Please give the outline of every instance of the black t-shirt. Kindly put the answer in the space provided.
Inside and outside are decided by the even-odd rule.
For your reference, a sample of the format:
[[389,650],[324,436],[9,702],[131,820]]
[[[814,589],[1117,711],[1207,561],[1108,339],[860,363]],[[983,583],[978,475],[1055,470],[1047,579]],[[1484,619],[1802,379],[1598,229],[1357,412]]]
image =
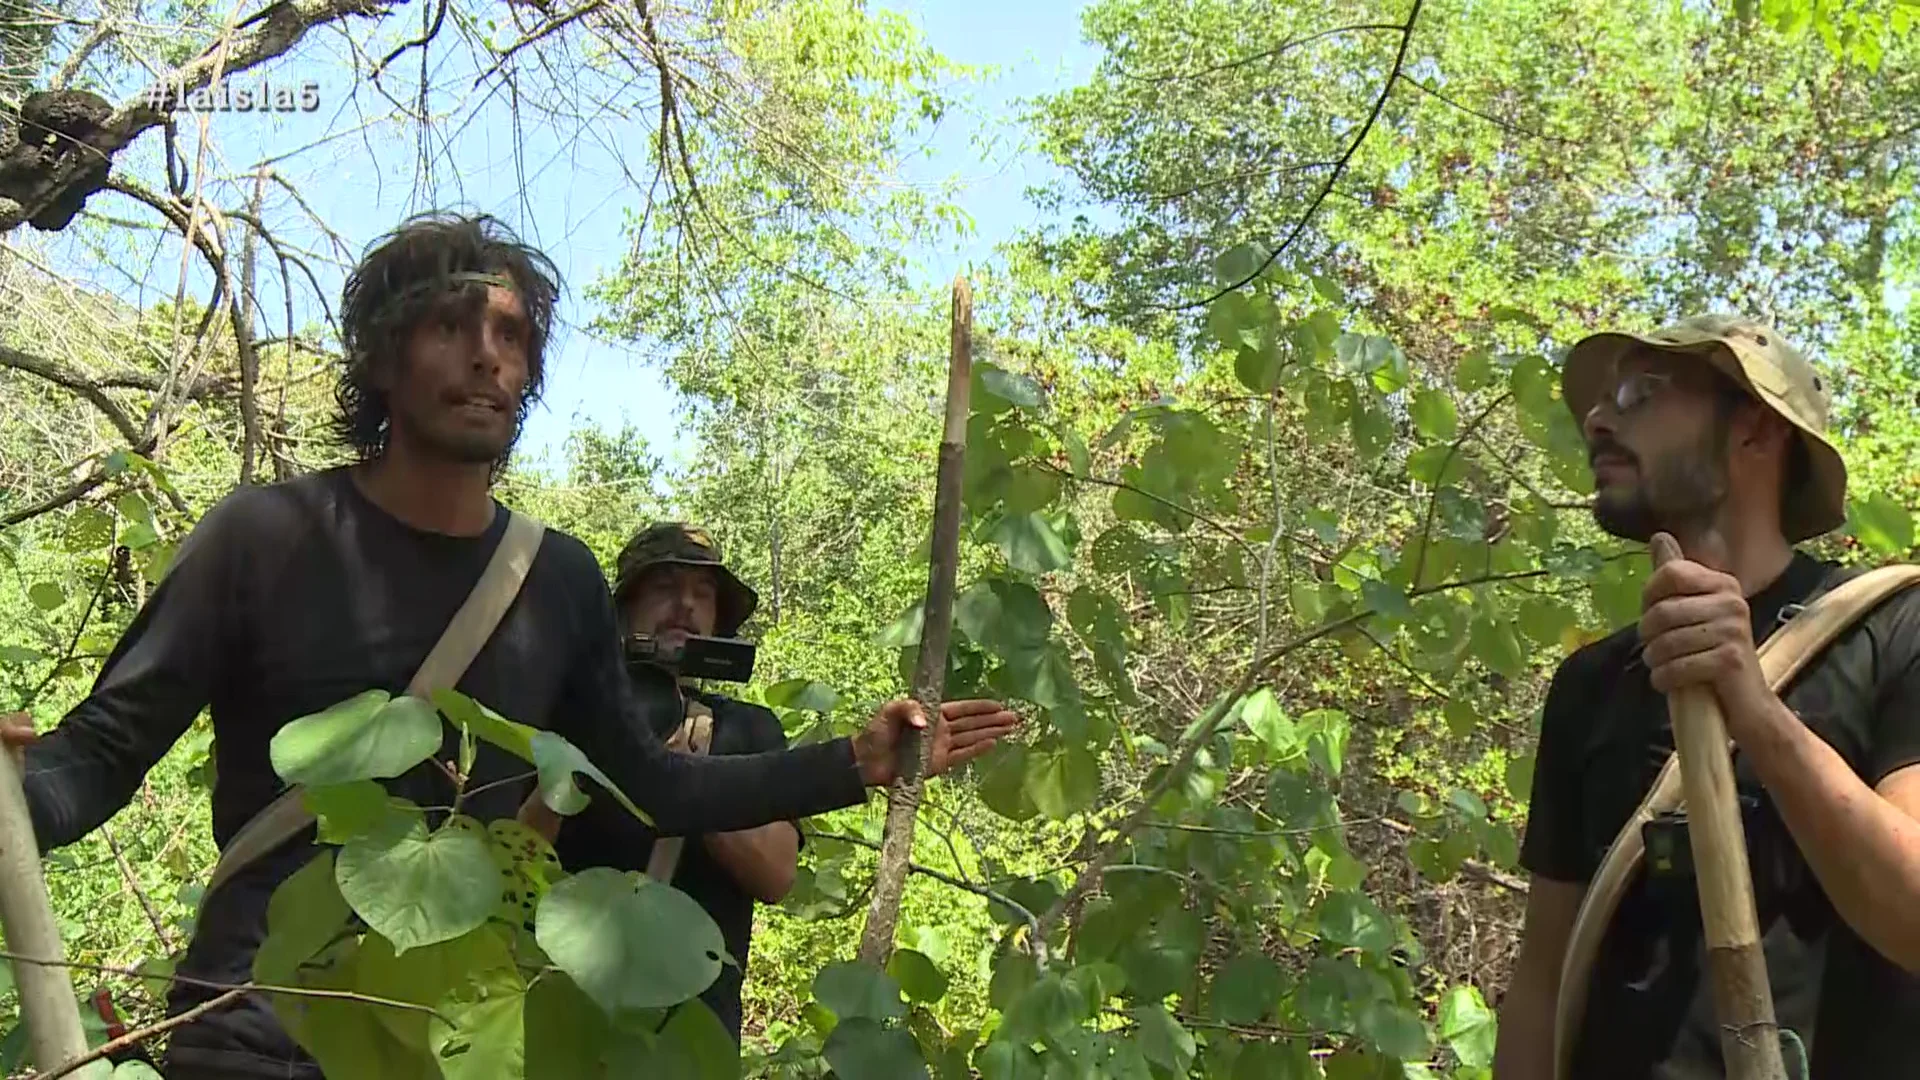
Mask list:
[[[1735,765],[1777,1018],[1798,1034],[1810,1051],[1813,1080],[1850,1080],[1913,1074],[1920,1059],[1920,982],[1863,942],[1834,912],[1748,761],[1736,752]],[[1574,652],[1556,672],[1547,696],[1521,863],[1543,879],[1586,884],[1673,749],[1666,700],[1651,686],[1635,626]],[[1596,959],[1573,1075],[1581,1080],[1653,1077],[1662,1080],[1717,1080],[1723,1075],[1696,894],[1691,881],[1642,873],[1626,893]],[[1898,593],[1841,635],[1786,691],[1785,702],[1870,785],[1920,759],[1920,590]],[[1756,643],[1764,640],[1802,605],[1852,574],[1797,551],[1786,571],[1749,599]]]
[[[221,845],[282,790],[269,762],[269,739],[283,725],[372,687],[400,693],[471,589],[506,530],[504,507],[483,536],[459,538],[414,530],[372,504],[341,469],[232,493],[203,518],[104,665],[91,694],[27,752],[24,785],[42,849],[70,844],[111,817],[203,708],[210,708],[215,735],[214,839]],[[742,829],[860,803],[867,796],[844,738],[776,754],[697,758],[668,752],[656,734],[661,704],[636,698],[622,664],[611,597],[593,556],[576,539],[549,529],[520,593],[456,688],[510,718],[562,734],[577,745],[668,834]],[[311,857],[307,843],[295,842],[241,872],[205,900],[180,974],[231,984],[248,980],[272,888]],[[280,1029],[265,999],[249,998],[172,1033],[169,1058],[179,1066],[263,1077],[319,1077],[319,1071]],[[465,801],[464,810],[482,820],[511,817],[531,787],[503,784]],[[387,788],[424,806],[444,802],[445,780],[425,763]],[[483,743],[474,767],[474,787],[527,772],[525,764]],[[177,984],[168,1003],[176,1014],[214,992]],[[442,757],[458,753],[450,726]]]
[[[738,1042],[742,1020],[742,989],[751,946],[755,900],[709,852],[698,837],[688,837],[671,884],[699,903],[713,918],[738,966],[724,965],[715,981],[701,996]],[[645,873],[657,834],[630,816],[592,807],[563,826],[555,847],[564,867],[574,871],[586,866],[602,866]],[[712,710],[713,724],[709,755],[747,754],[786,748],[787,738],[776,716],[765,708],[689,688],[683,692]],[[635,678],[641,696],[679,703],[671,680],[642,675]]]

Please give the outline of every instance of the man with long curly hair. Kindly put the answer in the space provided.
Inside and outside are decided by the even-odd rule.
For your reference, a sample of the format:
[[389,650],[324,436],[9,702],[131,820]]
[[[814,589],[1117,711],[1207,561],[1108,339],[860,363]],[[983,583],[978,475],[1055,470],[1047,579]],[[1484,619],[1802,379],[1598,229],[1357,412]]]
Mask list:
[[[0,737],[23,752],[26,792],[42,850],[73,843],[114,815],[205,707],[216,735],[213,834],[222,849],[283,791],[269,760],[269,741],[282,726],[374,687],[401,694],[505,537],[510,514],[489,492],[541,387],[560,285],[551,263],[491,218],[431,215],[410,220],[370,250],[345,287],[338,429],[356,462],[269,486],[239,488],[206,514],[104,665],[91,693],[51,731],[37,737],[27,716],[1,718]],[[908,701],[883,706],[860,735],[781,752],[697,758],[668,752],[656,736],[659,703],[637,699],[623,669],[611,596],[592,555],[574,537],[545,531],[518,595],[456,688],[510,718],[566,736],[670,835],[746,829],[856,804],[893,777],[894,749],[907,726],[930,728],[936,772],[981,755],[1018,722],[995,702],[977,702],[929,721]],[[247,983],[274,887],[312,857],[311,827],[214,885],[178,973],[212,985]],[[320,1078],[321,1070],[283,1031],[264,996],[253,995],[202,1016],[171,1034],[167,1076],[192,1080],[247,1077]],[[509,782],[526,767],[483,744],[461,810],[482,820],[514,817],[529,786]],[[387,784],[391,793],[424,806],[444,802],[444,778],[430,761]],[[168,1008],[175,1015],[211,998],[215,991],[177,981]],[[458,753],[450,728],[442,759]]]

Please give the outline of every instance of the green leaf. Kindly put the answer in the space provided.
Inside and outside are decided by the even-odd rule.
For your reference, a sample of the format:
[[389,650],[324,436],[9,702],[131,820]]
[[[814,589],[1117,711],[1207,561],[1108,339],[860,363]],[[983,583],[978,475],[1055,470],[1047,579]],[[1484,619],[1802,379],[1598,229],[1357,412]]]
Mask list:
[[[712,1009],[696,997],[675,1008],[658,1035],[621,1030],[607,1059],[606,1071],[595,1076],[620,1077],[672,1077],[676,1080],[737,1080],[740,1075],[740,1052],[727,1030]],[[545,1080],[544,1061],[538,1078]]]
[[1025,989],[1006,1010],[1002,1030],[1005,1037],[1027,1043],[1054,1036],[1079,1024],[1083,1017],[1084,999],[1070,987],[1058,974],[1046,973]]
[[1018,516],[1045,509],[1057,501],[1063,489],[1064,481],[1056,471],[1031,464],[1018,464],[1010,467],[995,490],[1010,515]]
[[256,951],[252,966],[253,978],[259,983],[287,985],[294,982],[295,969],[317,954],[347,925],[351,912],[335,881],[335,852],[326,849],[280,883],[270,897],[267,915],[268,933]]
[[937,1002],[944,996],[949,984],[948,978],[925,954],[909,949],[896,949],[888,960],[887,971],[911,1001],[929,1004]]
[[924,601],[914,603],[912,607],[876,635],[875,644],[881,648],[898,649],[919,645],[925,620]]
[[1411,415],[1416,429],[1430,438],[1438,440],[1450,440],[1458,433],[1458,415],[1452,399],[1440,389],[1426,388],[1415,395],[1411,408]]
[[28,594],[29,599],[35,606],[44,611],[49,611],[59,607],[66,602],[66,593],[59,584],[51,582],[40,582],[30,587]]
[[1055,820],[1064,820],[1091,806],[1099,792],[1099,767],[1097,758],[1084,747],[1070,746],[1053,752],[1030,753],[1027,760],[1029,792],[1034,803],[1044,815]]
[[1510,798],[1520,803],[1529,800],[1535,759],[1532,753],[1510,757],[1504,771],[1504,778]]
[[1156,1004],[1132,1009],[1129,1014],[1139,1026],[1139,1045],[1148,1061],[1161,1067],[1176,1076],[1185,1076],[1197,1050],[1193,1036],[1161,1006]]
[[1005,553],[1009,564],[1015,569],[1029,574],[1040,575],[1065,568],[1070,563],[1070,551],[1043,515],[1037,512],[1008,514],[994,529],[991,537]]
[[1350,724],[1346,714],[1338,710],[1316,709],[1301,717],[1300,726],[1308,737],[1308,756],[1311,763],[1329,777],[1338,777],[1342,770],[1345,749],[1350,733]]
[[1414,612],[1410,600],[1404,590],[1386,581],[1368,578],[1361,585],[1361,596],[1364,603],[1372,610],[1392,621],[1399,622],[1413,618]]
[[1029,1047],[997,1039],[981,1047],[975,1056],[974,1063],[980,1072],[982,1080],[1045,1080],[1047,1070],[1038,1057]]
[[1027,771],[1028,751],[1023,744],[1011,743],[1000,746],[976,766],[980,774],[976,790],[984,803],[997,814],[1017,822],[1029,820],[1040,812],[1027,790]]
[[834,1071],[834,1075],[842,1080],[907,1080],[929,1076],[919,1048],[910,1032],[901,1027],[885,1027],[871,1019],[857,1017],[838,1024],[827,1039],[822,1052]]
[[993,397],[1023,409],[1034,410],[1042,407],[1044,400],[1042,390],[1038,383],[1024,375],[1010,372],[992,363],[982,362],[974,366],[975,385],[981,391]]
[[601,1060],[611,1028],[607,1015],[569,979],[562,977],[536,978],[526,995],[524,1036],[526,1059],[539,1063],[537,1080],[603,1080],[607,1074]]
[[1470,646],[1474,655],[1492,670],[1508,678],[1517,678],[1526,669],[1526,657],[1522,646],[1510,623],[1483,615],[1474,620],[1470,629]]
[[783,681],[766,689],[765,698],[768,705],[775,708],[824,713],[831,712],[840,701],[840,695],[827,685],[810,679],[797,678]]
[[369,690],[323,711],[294,720],[280,729],[270,741],[270,759],[275,772],[287,783],[318,787],[366,779],[385,779],[400,776],[433,755],[442,745],[442,725],[431,704],[407,694],[395,699],[384,690]]
[[1063,426],[1060,430],[1060,438],[1068,460],[1070,469],[1076,477],[1086,477],[1091,475],[1092,465],[1089,451],[1082,437],[1075,431]]
[[859,961],[846,961],[829,965],[817,973],[812,982],[813,997],[842,1021],[857,1018],[881,1021],[905,1018],[908,1006],[902,1001],[902,988],[892,975]]
[[25,664],[39,662],[47,658],[41,653],[35,650],[18,646],[0,646],[0,664]]
[[1351,421],[1351,432],[1355,450],[1363,460],[1371,460],[1380,456],[1391,442],[1394,434],[1391,418],[1382,409],[1370,404],[1354,409]]
[[1455,369],[1455,383],[1461,390],[1471,392],[1491,385],[1494,378],[1491,352],[1483,347],[1471,351],[1461,358]]
[[[519,979],[507,929],[499,923],[487,923],[457,937],[399,954],[384,937],[376,933],[366,935],[358,952],[354,988],[357,992],[435,1008],[476,981],[502,977]],[[377,1022],[399,1043],[422,1055],[432,1053],[431,1016],[420,1011],[385,1008],[373,1010]]]
[[557,882],[542,900],[536,913],[535,940],[548,957],[608,1013],[676,1005],[705,991],[718,975],[727,949],[721,932],[699,903],[678,890],[638,875],[595,866]]
[[1289,754],[1297,747],[1299,739],[1294,725],[1270,689],[1262,688],[1248,698],[1241,709],[1241,718],[1251,733],[1275,753],[1283,755]]
[[429,1047],[444,1080],[522,1080],[527,1074],[525,1023],[527,985],[517,969],[510,967],[487,970],[434,1005],[435,1017],[429,1026]]
[[489,848],[484,827],[465,816],[450,817],[439,829],[429,832],[423,813],[411,808],[391,812],[375,830],[344,845],[339,852],[335,872],[342,897],[367,924],[387,939],[398,953],[460,936],[485,922],[496,908],[501,878]]
[[477,700],[452,689],[441,689],[431,692],[431,699],[436,708],[443,713],[456,729],[469,731],[476,737],[508,752],[518,759],[529,763],[533,762],[532,741],[537,729],[507,719]]
[[542,801],[555,813],[566,815],[578,813],[588,805],[589,800],[576,781],[575,775],[586,775],[601,785],[628,812],[649,826],[653,825],[652,819],[642,811],[598,768],[587,759],[583,752],[561,736],[548,731],[536,731],[531,738],[532,762],[539,772],[539,785]]
[[1407,468],[1412,478],[1430,488],[1450,487],[1463,481],[1469,473],[1466,451],[1449,443],[1434,443],[1412,452],[1408,457]]
[[1393,947],[1395,936],[1392,925],[1386,913],[1368,897],[1354,892],[1332,892],[1325,897],[1318,910],[1318,919],[1322,935],[1326,941],[1339,946],[1357,948],[1369,953],[1384,954]]
[[1259,245],[1251,242],[1237,245],[1216,257],[1213,266],[1216,284],[1222,287],[1236,285],[1255,276],[1268,264],[1268,252]]
[[1427,1029],[1419,1015],[1397,1004],[1376,1000],[1362,1008],[1356,1018],[1355,1030],[1388,1057],[1404,1061],[1420,1061],[1430,1053],[1431,1045]]
[[1052,625],[1052,614],[1045,600],[1037,590],[1026,584],[998,578],[975,582],[956,598],[954,612],[955,623],[969,639],[1002,657],[1034,650],[1045,644]]
[[1875,492],[1867,498],[1849,500],[1848,523],[1853,535],[1875,553],[1885,556],[1899,556],[1914,546],[1914,525],[1908,510],[1883,493]]
[[1284,990],[1284,975],[1276,962],[1260,952],[1249,952],[1237,956],[1218,971],[1212,983],[1211,1000],[1213,1015],[1222,1022],[1233,1024],[1259,1024],[1274,1008]]
[[305,788],[302,794],[303,804],[318,820],[318,840],[325,844],[342,844],[373,831],[394,808],[394,804],[385,788],[371,780],[355,780],[345,783]]
[[1284,367],[1284,358],[1278,350],[1263,341],[1259,346],[1251,348],[1243,347],[1235,355],[1235,375],[1244,387],[1256,393],[1267,394],[1277,387]]
[[1253,299],[1244,293],[1236,291],[1226,293],[1218,297],[1208,306],[1207,321],[1209,330],[1220,344],[1230,350],[1246,350],[1259,348],[1261,329],[1261,317]]
[[113,537],[115,523],[113,517],[98,507],[84,505],[67,518],[63,532],[63,548],[70,553],[81,553],[96,550],[106,545]]

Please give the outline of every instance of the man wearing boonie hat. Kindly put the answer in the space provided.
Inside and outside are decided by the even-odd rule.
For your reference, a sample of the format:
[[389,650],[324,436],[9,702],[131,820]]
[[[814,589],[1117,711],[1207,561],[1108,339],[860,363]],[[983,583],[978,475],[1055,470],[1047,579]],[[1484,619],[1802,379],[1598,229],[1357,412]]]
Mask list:
[[[796,822],[777,822],[749,830],[662,839],[630,816],[598,800],[566,823],[540,811],[538,800],[530,800],[522,816],[554,840],[557,855],[566,867],[605,866],[624,871],[642,871],[687,893],[713,917],[737,966],[728,963],[701,997],[738,1043],[742,1022],[741,994],[750,952],[754,903],[778,904],[794,884],[802,835]],[[719,545],[705,529],[679,522],[662,522],[645,527],[630,540],[617,559],[613,594],[622,635],[650,637],[655,650],[646,656],[669,657],[680,653],[691,636],[734,638],[757,610],[758,595],[725,564]],[[655,715],[683,718],[676,729],[658,733],[672,750],[700,754],[752,754],[788,748],[780,720],[767,708],[714,693],[681,676],[672,661],[645,659],[628,664],[639,697],[677,702],[678,708],[657,710]],[[942,703],[941,712],[956,748],[965,750],[992,736],[1005,715],[997,702],[962,700]]]
[[1704,314],[1649,333],[1603,332],[1583,338],[1565,356],[1561,390],[1590,448],[1596,522],[1611,535],[1642,542],[1665,532],[1688,554],[1653,572],[1644,590],[1642,621],[1573,652],[1557,669],[1546,699],[1521,862],[1532,875],[1521,951],[1500,1008],[1496,1080],[1575,1078],[1698,1080],[1725,1076],[1683,810],[1648,823],[1646,867],[1626,889],[1593,963],[1566,1073],[1555,1070],[1555,1019],[1566,947],[1583,897],[1605,853],[1646,795],[1673,748],[1665,695],[1681,687],[1711,687],[1737,748],[1734,763],[1768,974],[1787,1055],[1817,1080],[1920,1076],[1920,917],[1920,758],[1920,589],[1900,591],[1847,628],[1779,697],[1767,686],[1755,648],[1816,596],[1857,574],[1795,548],[1845,521],[1846,466],[1826,435],[1830,395],[1828,381],[1774,329],[1750,319]]

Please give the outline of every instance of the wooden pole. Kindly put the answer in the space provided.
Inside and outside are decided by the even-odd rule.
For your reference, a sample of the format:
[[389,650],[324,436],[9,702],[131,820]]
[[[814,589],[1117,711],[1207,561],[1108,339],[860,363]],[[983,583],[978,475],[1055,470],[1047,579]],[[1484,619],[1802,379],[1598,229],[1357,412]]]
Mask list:
[[0,924],[10,953],[25,958],[11,961],[34,1064],[40,1072],[51,1072],[85,1055],[88,1050],[62,942],[47,893],[37,840],[26,803],[19,766],[12,752],[0,747]]
[[[943,435],[938,457],[928,586],[925,595],[923,626],[911,693],[930,717],[937,716],[942,699],[950,641],[962,499],[962,472],[970,404],[972,305],[971,287],[963,276],[957,276],[952,287],[950,361]],[[911,868],[912,839],[929,748],[917,730],[908,728],[898,750],[895,780],[888,792],[889,803],[874,891],[859,951],[860,960],[882,967],[890,956],[904,885]]]
[[[1707,946],[1707,959],[1728,1080],[1786,1080],[1773,1001],[1759,931],[1748,856],[1724,719],[1718,699],[1709,687],[1691,687],[1669,694],[1669,709],[1684,790],[1691,851]],[[1683,556],[1677,543],[1665,533],[1654,536],[1649,547],[1656,567]]]

